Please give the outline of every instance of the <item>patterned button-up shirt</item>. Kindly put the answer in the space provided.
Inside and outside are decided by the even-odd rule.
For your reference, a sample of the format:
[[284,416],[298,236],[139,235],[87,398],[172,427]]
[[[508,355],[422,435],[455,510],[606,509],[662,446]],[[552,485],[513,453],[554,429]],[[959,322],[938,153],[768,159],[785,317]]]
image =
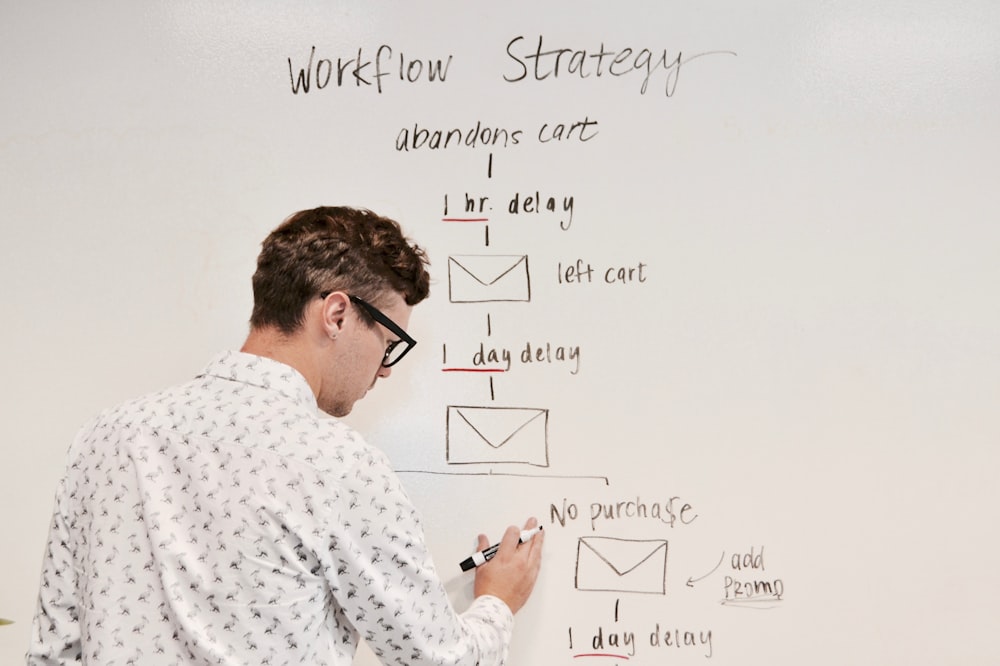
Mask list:
[[27,664],[77,663],[154,666],[164,664],[351,664],[360,637],[387,664],[501,664],[505,659],[514,619],[506,605],[495,597],[481,596],[461,615],[453,609],[428,553],[419,517],[384,455],[341,421],[323,416],[304,377],[289,366],[249,354],[228,352],[216,358],[195,381],[109,409],[81,431],[71,447],[67,472],[59,484]]

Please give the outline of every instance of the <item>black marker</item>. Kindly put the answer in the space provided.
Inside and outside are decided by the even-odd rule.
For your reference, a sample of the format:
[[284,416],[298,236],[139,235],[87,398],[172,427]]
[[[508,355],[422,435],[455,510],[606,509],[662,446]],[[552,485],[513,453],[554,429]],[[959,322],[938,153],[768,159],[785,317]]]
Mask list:
[[[499,549],[500,544],[495,544],[484,550],[475,553],[459,564],[463,572],[471,569],[482,565],[494,557]],[[528,541],[536,534],[543,530],[542,525],[535,528],[521,531],[519,541],[519,545]]]

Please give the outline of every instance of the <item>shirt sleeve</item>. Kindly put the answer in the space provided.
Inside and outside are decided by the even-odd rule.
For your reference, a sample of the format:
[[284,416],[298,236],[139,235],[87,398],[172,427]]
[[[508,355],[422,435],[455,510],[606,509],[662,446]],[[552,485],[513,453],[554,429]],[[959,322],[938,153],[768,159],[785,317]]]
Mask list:
[[481,596],[462,614],[456,612],[437,573],[427,548],[419,516],[384,456],[374,450],[350,469],[342,480],[341,515],[333,520],[330,545],[332,594],[344,618],[351,623],[375,654],[386,664],[418,664],[499,666],[505,663],[512,632],[513,616],[506,604],[497,597]]
[[76,571],[73,565],[67,516],[65,512],[67,479],[63,478],[59,485],[42,568],[40,589],[36,611],[32,624],[30,642],[26,660],[27,666],[34,666],[81,663],[81,633],[76,598]]
[[475,632],[488,634],[480,638],[480,644],[499,644],[503,646],[502,652],[485,663],[493,663],[502,664],[506,663],[508,647],[512,636],[513,624],[513,614],[505,602],[492,595],[484,595],[476,598],[470,606],[461,616],[462,621],[468,624],[470,633]]

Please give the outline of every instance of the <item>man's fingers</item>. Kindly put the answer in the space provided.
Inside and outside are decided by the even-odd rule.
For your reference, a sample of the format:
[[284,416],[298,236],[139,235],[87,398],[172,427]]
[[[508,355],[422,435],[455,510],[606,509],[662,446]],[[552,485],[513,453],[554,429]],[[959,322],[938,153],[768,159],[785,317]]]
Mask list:
[[506,530],[502,539],[501,546],[501,550],[509,550],[513,551],[517,546],[520,538],[520,530],[514,526],[509,526]]

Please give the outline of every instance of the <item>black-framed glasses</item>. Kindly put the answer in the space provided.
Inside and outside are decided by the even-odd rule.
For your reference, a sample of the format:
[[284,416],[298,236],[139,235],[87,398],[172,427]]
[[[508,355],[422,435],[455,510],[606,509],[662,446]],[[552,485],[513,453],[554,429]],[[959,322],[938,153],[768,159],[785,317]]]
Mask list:
[[[397,363],[416,345],[417,341],[405,332],[402,328],[374,306],[359,297],[347,294],[350,300],[364,311],[367,316],[385,327],[400,339],[391,341],[387,347],[381,363],[382,367],[391,367]],[[325,299],[332,292],[326,291],[319,295],[321,299]]]

